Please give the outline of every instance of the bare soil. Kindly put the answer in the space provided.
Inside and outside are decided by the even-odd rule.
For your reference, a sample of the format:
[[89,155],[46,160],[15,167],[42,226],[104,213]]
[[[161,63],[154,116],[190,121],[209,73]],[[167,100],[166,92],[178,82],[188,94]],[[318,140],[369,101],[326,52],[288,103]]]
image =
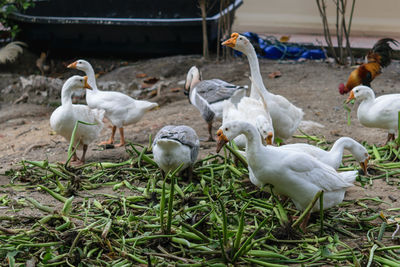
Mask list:
[[[117,81],[124,84],[141,84],[144,78],[137,78],[137,73],[145,73],[149,77],[158,77],[167,85],[162,87],[160,95],[154,97],[144,96],[160,104],[160,108],[147,113],[139,123],[125,127],[125,135],[128,140],[135,143],[148,144],[150,135],[154,136],[161,127],[168,124],[183,124],[193,127],[201,139],[207,139],[207,126],[194,106],[190,105],[187,98],[183,93],[183,82],[190,67],[195,64],[201,69],[204,79],[218,78],[240,85],[250,84],[248,77],[250,73],[247,59],[236,58],[230,62],[203,61],[200,56],[174,56],[170,57],[129,62],[114,59],[106,60],[90,60],[96,71],[101,74],[97,82]],[[349,136],[360,142],[364,141],[381,146],[386,140],[386,131],[364,127],[357,122],[356,110],[357,104],[351,110],[351,125],[347,124],[347,114],[343,107],[343,103],[347,96],[343,96],[338,93],[338,85],[346,80],[352,68],[340,67],[330,63],[311,61],[301,63],[288,61],[281,62],[261,59],[260,66],[265,85],[271,92],[285,96],[293,103],[302,108],[305,113],[304,119],[320,123],[324,128],[303,129],[307,134],[325,138],[329,144],[342,136]],[[43,100],[40,95],[30,93],[26,103],[11,104],[24,93],[17,90],[6,94],[2,90],[12,83],[17,83],[20,75],[39,74],[34,62],[35,57],[31,56],[23,65],[17,66],[1,67],[0,100],[0,174],[11,168],[17,168],[21,159],[38,160],[48,159],[50,162],[65,161],[68,144],[63,138],[54,134],[49,125],[49,118],[54,108],[54,104],[60,101],[59,97],[50,98]],[[351,199],[377,196],[389,204],[381,204],[381,208],[399,207],[400,199],[397,186],[391,186],[382,180],[374,180],[372,185],[361,187],[358,183],[348,191],[346,198]],[[400,63],[395,60],[372,84],[377,95],[399,93],[400,75]],[[128,156],[124,148],[102,150],[94,143],[89,146],[87,161],[104,161],[119,162],[125,160]],[[74,74],[82,74],[77,71],[64,69],[72,60],[53,62],[54,68],[46,75],[64,79]],[[202,141],[200,157],[215,152],[215,143]],[[111,130],[105,126],[98,141],[108,139]],[[275,71],[281,71],[282,77],[271,79],[267,75]],[[0,175],[0,185],[9,184],[9,178]],[[290,138],[286,143],[305,142],[304,139]],[[44,204],[54,201],[42,194]],[[218,121],[213,124],[215,130],[221,125]],[[126,87],[125,93],[132,94],[130,88]],[[2,192],[11,192],[7,189],[1,189]]]

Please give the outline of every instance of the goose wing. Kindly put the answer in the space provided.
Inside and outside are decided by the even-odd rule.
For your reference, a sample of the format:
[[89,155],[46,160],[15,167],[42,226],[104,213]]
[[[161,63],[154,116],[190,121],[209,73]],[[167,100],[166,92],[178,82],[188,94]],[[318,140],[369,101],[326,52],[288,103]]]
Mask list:
[[198,83],[195,88],[198,94],[203,98],[210,104],[228,99],[233,96],[236,91],[241,89],[245,89],[246,87],[234,85],[218,79],[213,79],[211,80],[205,80]]
[[300,179],[304,181],[304,183],[310,183],[314,184],[322,189],[326,191],[333,191],[342,189],[348,187],[352,186],[352,184],[342,178],[342,176],[331,167],[304,153],[294,153],[286,159],[290,163],[286,165],[288,171],[292,172],[296,179]]

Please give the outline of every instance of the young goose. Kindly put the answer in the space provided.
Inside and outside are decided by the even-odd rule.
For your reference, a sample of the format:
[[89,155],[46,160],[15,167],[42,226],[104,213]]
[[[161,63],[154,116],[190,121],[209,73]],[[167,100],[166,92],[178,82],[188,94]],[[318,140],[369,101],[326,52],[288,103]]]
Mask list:
[[92,91],[86,91],[86,100],[89,107],[105,110],[105,115],[111,122],[113,126],[111,136],[109,140],[100,143],[99,145],[114,144],[114,138],[117,127],[119,129],[120,137],[120,143],[114,146],[118,147],[125,145],[124,131],[123,126],[136,123],[143,117],[146,112],[158,106],[158,104],[152,102],[134,99],[129,96],[119,92],[113,91],[102,91],[97,88],[94,71],[90,63],[84,60],[80,59],[68,65],[68,68],[78,69],[86,73],[88,77],[88,82],[93,89]]
[[[352,186],[357,176],[357,171],[350,171],[339,173],[330,166],[305,153],[294,151],[283,150],[279,147],[267,146],[262,146],[260,138],[255,127],[249,123],[238,121],[234,121],[223,124],[217,132],[218,139],[217,148],[218,153],[224,144],[241,134],[244,134],[247,140],[247,145],[246,158],[253,175],[253,183],[258,186],[269,184],[273,186],[273,190],[280,194],[290,197],[299,210],[304,210],[318,191],[324,190],[324,209],[332,207],[342,202],[347,188]],[[319,203],[312,208],[314,212],[319,209]]]
[[162,170],[166,173],[174,170],[183,163],[184,164],[181,170],[188,168],[188,174],[190,178],[192,174],[192,167],[197,158],[200,144],[199,139],[195,131],[190,127],[183,125],[178,126],[168,125],[162,128],[157,134],[153,142],[153,150],[154,160]]
[[189,97],[189,102],[193,105],[200,111],[201,115],[208,125],[209,138],[208,141],[214,141],[212,131],[212,124],[214,119],[217,118],[222,119],[223,101],[229,99],[236,103],[245,95],[245,90],[248,86],[237,86],[218,79],[206,80],[201,80],[201,74],[197,67],[192,66],[187,75],[184,89],[184,93]]
[[264,85],[260,71],[258,59],[254,48],[250,41],[245,37],[236,33],[232,33],[231,38],[224,42],[222,44],[244,53],[247,57],[249,61],[251,76],[254,80],[254,82],[261,91],[260,93],[253,89],[253,85],[250,93],[250,97],[258,99],[258,98],[263,97],[269,109],[273,124],[275,136],[284,139],[290,138],[294,132],[295,132],[301,121],[303,116],[303,111],[288,101],[285,97],[268,92]]
[[85,155],[89,144],[98,137],[103,126],[102,122],[104,114],[104,110],[94,110],[85,105],[74,105],[71,100],[72,90],[82,89],[85,88],[90,90],[91,88],[87,82],[88,78],[76,75],[68,79],[63,85],[61,95],[61,101],[62,105],[57,108],[52,114],[50,118],[50,124],[52,129],[58,134],[64,137],[68,141],[70,141],[74,127],[78,120],[89,123],[93,123],[97,125],[89,125],[79,124],[76,133],[74,147],[79,140],[79,147],[83,148],[82,158],[79,160],[75,153],[70,162],[75,165],[82,165],[85,161]]
[[349,150],[360,165],[365,174],[367,174],[367,167],[368,161],[370,157],[365,147],[353,139],[349,137],[342,137],[337,140],[329,151],[326,151],[322,149],[312,145],[303,143],[289,144],[281,146],[279,147],[284,150],[293,151],[304,152],[326,164],[332,167],[336,170],[341,166],[344,149]]
[[375,95],[372,89],[366,86],[358,86],[353,88],[346,102],[347,103],[351,101],[352,99],[356,99],[361,101],[357,111],[357,116],[360,123],[364,126],[374,128],[388,129],[388,135],[386,143],[390,141],[395,139],[395,134],[398,130],[398,113],[400,110],[400,94],[391,94],[385,95],[375,98]]

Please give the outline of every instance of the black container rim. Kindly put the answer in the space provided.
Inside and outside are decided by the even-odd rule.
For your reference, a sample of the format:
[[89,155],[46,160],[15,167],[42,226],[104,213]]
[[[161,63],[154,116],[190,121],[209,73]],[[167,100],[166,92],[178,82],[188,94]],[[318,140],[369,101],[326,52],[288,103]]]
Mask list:
[[[197,24],[201,22],[203,18],[191,18],[169,19],[156,19],[134,18],[115,18],[93,17],[66,17],[44,16],[37,16],[21,14],[20,12],[12,12],[9,17],[14,20],[18,21],[31,23],[52,24],[89,24],[112,25],[147,25],[151,26],[158,25],[171,25],[184,23],[187,24]],[[215,21],[219,19],[221,15],[225,15],[229,14],[232,10],[237,8],[243,4],[243,0],[235,0],[235,2],[231,4],[226,8],[222,12],[206,18],[207,21]]]

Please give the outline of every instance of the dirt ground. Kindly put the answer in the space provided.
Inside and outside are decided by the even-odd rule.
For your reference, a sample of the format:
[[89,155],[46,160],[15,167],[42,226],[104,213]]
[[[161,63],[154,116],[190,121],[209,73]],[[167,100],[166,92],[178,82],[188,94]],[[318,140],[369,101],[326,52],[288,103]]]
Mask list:
[[[201,139],[207,139],[207,126],[194,106],[190,105],[187,98],[183,93],[183,82],[190,67],[195,64],[201,69],[204,79],[219,78],[240,85],[250,84],[248,77],[250,73],[247,58],[237,58],[229,62],[217,63],[213,61],[203,61],[200,56],[175,56],[163,58],[142,60],[136,62],[112,59],[108,60],[88,59],[100,75],[98,82],[109,82],[116,81],[126,85],[122,91],[128,94],[132,94],[131,86],[127,84],[141,84],[143,78],[137,78],[137,73],[144,73],[151,77],[160,78],[164,83],[160,95],[149,99],[160,104],[160,108],[147,113],[139,123],[125,127],[125,136],[130,142],[148,144],[150,133],[153,137],[162,126],[169,124],[183,124],[193,127]],[[349,136],[358,141],[366,141],[380,146],[385,142],[387,133],[383,130],[366,128],[358,123],[356,115],[356,104],[351,113],[351,125],[347,125],[346,111],[341,107],[346,97],[338,93],[338,84],[346,81],[351,69],[347,67],[339,67],[331,63],[312,61],[302,63],[286,61],[281,62],[261,59],[260,66],[265,85],[271,92],[285,96],[293,103],[302,108],[305,114],[304,119],[314,121],[324,125],[324,128],[303,129],[306,133],[324,138],[330,143],[342,136]],[[11,168],[17,168],[21,159],[38,160],[48,159],[50,162],[65,161],[68,144],[62,137],[55,135],[50,128],[49,118],[54,108],[54,104],[60,101],[59,97],[49,97],[44,100],[36,93],[30,92],[26,103],[11,104],[22,95],[23,91],[4,92],[7,86],[17,83],[20,75],[39,74],[39,70],[35,66],[35,57],[30,54],[23,66],[16,66],[22,62],[1,67],[0,98],[0,174]],[[397,186],[388,186],[385,181],[374,181],[373,187],[362,187],[358,184],[347,191],[347,199],[378,196],[393,207],[399,206],[396,201],[399,197]],[[377,95],[392,93],[399,93],[400,75],[400,62],[394,61],[372,84]],[[128,156],[124,148],[119,148],[103,150],[92,143],[89,148],[86,161],[108,161],[117,162],[125,160]],[[46,76],[58,77],[64,80],[73,74],[81,74],[79,71],[64,69],[67,63],[71,63],[74,59],[55,62],[55,66]],[[202,141],[200,157],[215,152],[215,143]],[[105,126],[98,141],[107,139],[111,130]],[[268,74],[279,70],[283,76],[270,80]],[[0,175],[0,185],[9,184],[8,178]],[[290,138],[286,143],[305,142],[304,139]],[[217,121],[214,125],[214,130],[218,129],[221,123]]]

